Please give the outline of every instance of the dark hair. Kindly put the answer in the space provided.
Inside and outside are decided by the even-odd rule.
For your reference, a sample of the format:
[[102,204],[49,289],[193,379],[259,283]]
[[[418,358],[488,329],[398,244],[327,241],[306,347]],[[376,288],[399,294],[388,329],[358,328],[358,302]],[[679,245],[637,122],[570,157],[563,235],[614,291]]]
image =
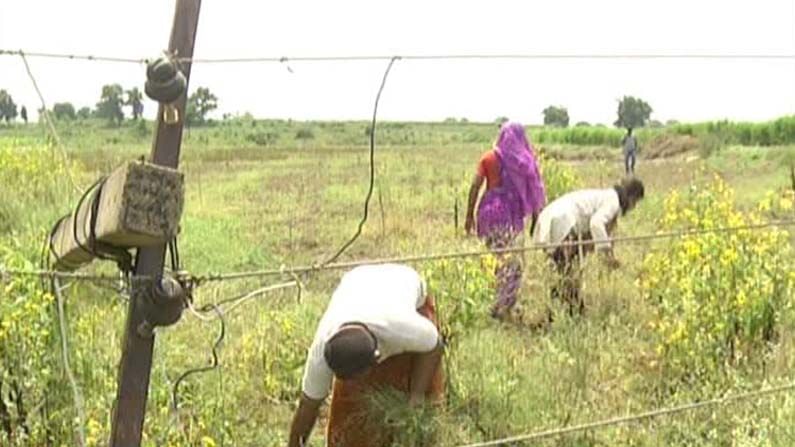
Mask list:
[[326,342],[324,350],[324,357],[329,367],[339,379],[346,379],[364,371],[375,363],[377,359],[377,341],[374,335],[362,324],[349,324],[342,327]]
[[627,178],[623,180],[618,184],[614,186],[614,188],[618,194],[620,206],[622,211],[622,215],[628,211],[630,200],[630,198],[635,200],[631,201],[634,203],[643,198],[645,194],[645,189],[641,180],[634,178]]

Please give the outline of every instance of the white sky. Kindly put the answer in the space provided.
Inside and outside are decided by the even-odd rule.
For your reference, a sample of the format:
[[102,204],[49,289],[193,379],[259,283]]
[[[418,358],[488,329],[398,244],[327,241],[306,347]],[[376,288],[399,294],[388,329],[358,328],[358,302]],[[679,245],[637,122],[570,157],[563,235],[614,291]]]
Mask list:
[[[283,0],[279,1],[203,0],[195,56],[202,57],[473,53],[736,53],[795,54],[795,0],[636,0],[454,1],[406,0],[388,2],[373,0]],[[394,120],[438,120],[453,116],[488,122],[502,115],[528,123],[539,123],[545,106],[556,103],[568,107],[572,123],[579,121],[610,123],[615,119],[616,99],[625,94],[640,96],[653,106],[653,119],[690,121],[711,119],[762,120],[795,113],[795,60],[733,60],[534,61],[398,61],[389,77],[379,111],[380,118]],[[191,87],[207,86],[219,97],[220,113],[250,112],[259,117],[306,119],[368,119],[372,111],[372,102],[387,62],[291,63],[293,75],[282,64],[194,65]],[[0,48],[120,56],[138,58],[156,56],[168,44],[174,0],[0,0]],[[138,65],[39,59],[29,61],[48,102],[69,101],[79,106],[96,104],[102,84],[117,82],[126,88],[144,85],[144,68]],[[1,56],[0,61],[0,88],[5,88],[32,113],[39,104],[19,57]],[[151,116],[155,103],[146,102],[146,114]]]

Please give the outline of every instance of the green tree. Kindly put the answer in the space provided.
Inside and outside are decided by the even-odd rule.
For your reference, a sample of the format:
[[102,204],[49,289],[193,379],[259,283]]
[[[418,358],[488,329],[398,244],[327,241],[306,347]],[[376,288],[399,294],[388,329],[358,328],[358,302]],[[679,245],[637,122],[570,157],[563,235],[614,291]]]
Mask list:
[[575,126],[578,127],[590,127],[590,123],[589,123],[585,121],[579,121],[581,122],[577,122]]
[[15,119],[17,115],[17,107],[12,98],[10,94],[5,90],[0,90],[0,121],[4,120],[8,123]]
[[205,123],[207,115],[213,110],[217,109],[218,105],[217,103],[218,99],[208,88],[203,87],[199,87],[193,94],[189,96],[186,107],[186,122],[190,125]]
[[567,127],[569,123],[569,116],[568,112],[566,108],[561,106],[549,106],[543,110],[544,120],[544,124],[548,126],[563,127]]
[[77,117],[82,120],[85,120],[90,118],[92,114],[91,109],[88,107],[81,107],[77,112]]
[[63,103],[55,103],[52,110],[54,115],[57,120],[73,120],[77,117],[75,109],[73,105],[67,101]]
[[101,99],[96,106],[96,116],[107,120],[111,123],[118,125],[120,125],[124,118],[124,115],[122,107],[124,105],[123,96],[123,88],[118,84],[110,84],[102,87]]
[[143,95],[140,90],[136,86],[126,92],[127,98],[125,105],[132,107],[132,112],[133,120],[136,120],[142,116],[144,108],[142,100],[143,100]]
[[641,99],[630,96],[625,96],[619,101],[617,113],[618,118],[614,124],[618,128],[636,128],[643,127],[648,121],[653,110],[650,105]]

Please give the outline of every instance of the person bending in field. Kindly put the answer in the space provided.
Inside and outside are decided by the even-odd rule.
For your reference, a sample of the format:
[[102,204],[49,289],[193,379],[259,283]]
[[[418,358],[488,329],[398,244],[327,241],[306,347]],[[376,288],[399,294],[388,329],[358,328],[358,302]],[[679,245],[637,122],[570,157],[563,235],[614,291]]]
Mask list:
[[644,196],[644,185],[639,179],[630,178],[611,188],[578,190],[565,194],[551,203],[540,213],[533,237],[534,244],[552,244],[571,243],[571,245],[551,247],[546,250],[560,276],[558,284],[551,291],[552,300],[562,300],[568,307],[570,315],[583,312],[584,304],[580,294],[581,280],[580,263],[583,257],[595,249],[611,269],[619,268],[620,264],[614,255],[610,238],[616,226],[618,217],[627,214]]
[[389,430],[385,420],[381,425],[368,418],[371,392],[392,388],[404,393],[409,403],[417,404],[427,399],[438,403],[443,397],[444,379],[440,360],[443,345],[437,326],[433,299],[426,294],[424,282],[415,270],[405,265],[384,264],[358,267],[345,274],[332,296],[329,305],[319,323],[314,340],[308,352],[302,386],[302,395],[293,419],[288,447],[304,446],[318,417],[319,407],[333,388],[326,437],[327,447],[378,447],[391,445]]
[[[468,234],[475,228],[474,210],[482,185],[486,180],[486,190],[478,205],[477,234],[490,249],[497,250],[521,245],[526,217],[531,216],[531,232],[538,213],[546,202],[545,187],[535,157],[533,149],[520,123],[507,123],[502,126],[494,149],[482,155],[470,188],[465,228]],[[497,283],[496,300],[492,308],[492,316],[499,318],[506,316],[516,303],[522,275],[522,256],[517,254],[500,254],[498,258],[496,272]]]

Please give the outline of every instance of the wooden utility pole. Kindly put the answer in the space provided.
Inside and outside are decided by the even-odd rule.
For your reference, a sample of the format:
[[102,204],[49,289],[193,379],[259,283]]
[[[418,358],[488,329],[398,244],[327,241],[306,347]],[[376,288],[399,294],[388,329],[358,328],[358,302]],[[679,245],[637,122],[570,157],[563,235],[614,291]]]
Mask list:
[[[140,334],[139,329],[145,321],[143,298],[153,293],[151,282],[134,281],[129,305],[119,373],[117,399],[113,408],[110,447],[140,447],[150,378],[154,340],[154,334]],[[157,127],[150,160],[154,164],[176,169],[179,161],[187,94],[187,87],[184,94],[173,104],[178,111],[179,122],[170,124],[164,121],[164,105],[160,104],[157,119]],[[201,0],[177,0],[169,47],[169,52],[180,58],[192,58]],[[166,244],[142,248],[138,252],[134,272],[136,276],[159,277],[163,272]],[[185,78],[189,80],[191,68],[190,62],[185,62],[180,66]]]

